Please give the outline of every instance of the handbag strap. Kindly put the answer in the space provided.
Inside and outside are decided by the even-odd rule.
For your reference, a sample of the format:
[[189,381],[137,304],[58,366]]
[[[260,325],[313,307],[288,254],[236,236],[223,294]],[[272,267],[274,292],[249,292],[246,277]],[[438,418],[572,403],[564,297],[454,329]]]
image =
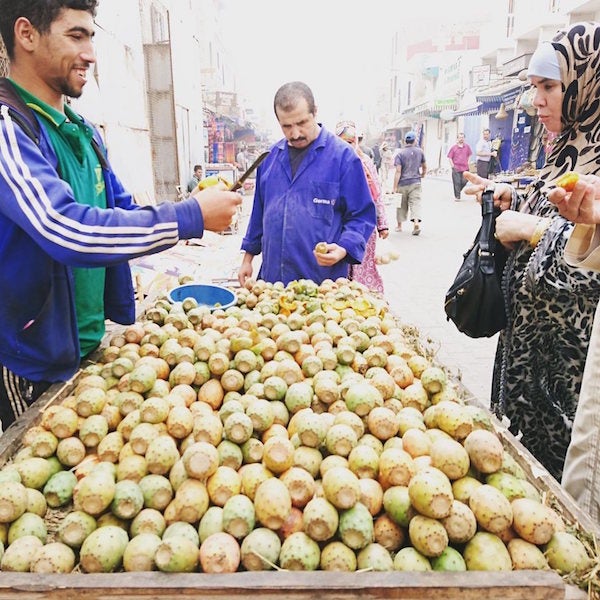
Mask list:
[[482,215],[482,224],[479,236],[479,245],[482,253],[487,253],[493,256],[496,249],[496,239],[494,238],[495,228],[495,221],[497,214],[497,210],[494,206],[493,195],[493,188],[486,188],[482,195],[481,207]]
[[484,273],[491,274],[495,272],[496,266],[496,254],[499,243],[494,236],[495,230],[495,220],[500,211],[494,206],[493,195],[493,188],[487,187],[482,194],[481,208],[482,214],[482,223],[477,238],[477,242],[479,247],[480,263],[480,268]]

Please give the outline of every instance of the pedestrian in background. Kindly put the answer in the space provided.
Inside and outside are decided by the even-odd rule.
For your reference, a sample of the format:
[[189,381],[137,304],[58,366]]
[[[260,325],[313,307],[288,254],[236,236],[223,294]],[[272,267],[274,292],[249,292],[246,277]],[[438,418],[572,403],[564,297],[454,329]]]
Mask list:
[[492,143],[490,137],[490,130],[486,128],[482,132],[482,136],[476,146],[476,169],[479,176],[483,178],[488,178],[490,174],[490,160],[497,155],[492,148]]
[[242,173],[245,172],[248,166],[248,162],[245,147],[241,146],[236,156],[236,163],[237,169],[241,171]]
[[360,264],[350,265],[350,278],[363,284],[373,291],[383,294],[384,290],[383,281],[376,264],[376,252],[377,238],[386,239],[389,234],[385,206],[382,197],[381,187],[374,162],[367,156],[359,146],[355,123],[351,121],[341,121],[336,124],[336,135],[349,144],[354,148],[362,162],[371,195],[376,208],[377,218],[376,228],[368,239],[363,260]]
[[[542,42],[531,57],[527,75],[535,91],[533,103],[540,120],[548,131],[559,134],[539,174],[539,182],[523,194],[506,183],[495,184],[494,196],[502,211],[496,220],[496,236],[510,250],[503,276],[503,288],[508,325],[499,334],[492,384],[491,407],[498,416],[506,416],[510,422],[510,429],[555,478],[560,482],[580,394],[580,390],[595,310],[600,296],[600,278],[598,274],[565,261],[565,246],[572,237],[574,224],[560,215],[548,196],[560,176],[571,170],[587,175],[600,173],[600,107],[597,101],[600,90],[599,51],[600,23],[577,23],[557,35],[552,42]],[[467,191],[482,189],[489,182],[469,173],[468,177],[475,185]]]
[[392,148],[390,146],[389,142],[385,141],[381,145],[380,151],[381,155],[380,178],[383,193],[386,194],[392,193],[393,189],[390,183],[390,175],[394,162],[394,156]]
[[464,133],[460,132],[457,136],[457,141],[450,149],[447,155],[449,159],[452,171],[452,179],[454,195],[456,201],[460,200],[462,190],[466,183],[464,173],[469,171],[469,159],[472,154],[471,148],[465,141]]
[[[363,259],[367,242],[376,225],[376,210],[369,189],[361,161],[354,149],[327,130],[317,120],[317,108],[311,89],[303,82],[297,81],[283,84],[275,94],[274,110],[284,137],[273,145],[268,156],[257,171],[254,201],[246,233],[242,242],[242,249],[245,253],[238,274],[239,281],[242,286],[253,273],[252,263],[255,256],[263,254],[258,277],[269,282],[280,281],[287,285],[290,281],[305,278],[320,283],[327,278],[348,277],[350,265],[360,263]],[[321,242],[326,242],[327,252],[315,252],[315,246]]]
[[394,191],[401,194],[401,201],[396,210],[397,232],[402,231],[402,223],[408,219],[408,214],[413,224],[412,235],[419,235],[421,231],[421,202],[422,196],[421,181],[427,170],[424,152],[416,143],[416,135],[415,131],[409,131],[405,136],[405,147],[400,149],[394,160],[395,167],[394,184]]
[[199,183],[203,177],[203,169],[202,165],[194,165],[193,174],[187,185],[187,190],[188,194],[193,192],[197,188]]
[[122,324],[134,323],[136,313],[129,259],[171,248],[181,239],[201,237],[206,230],[220,231],[229,225],[242,199],[239,194],[213,188],[177,203],[164,202],[154,206],[138,206],[113,172],[99,131],[65,102],[65,97],[80,98],[91,66],[96,62],[93,41],[97,0],[0,0],[0,31],[9,59],[9,78],[0,79],[0,227],[3,242],[0,246],[0,416],[5,429],[54,382],[66,382],[76,373],[83,358],[97,349],[105,333],[106,319]]
[[373,156],[373,161],[377,172],[379,176],[379,173],[381,165],[381,160],[380,143],[376,143],[372,148],[374,157]]
[[375,156],[373,149],[364,142],[364,134],[361,130],[358,134],[358,144],[362,152],[366,155],[372,160],[374,160]]
[[491,142],[492,152],[492,156],[490,160],[489,171],[489,177],[494,178],[497,173],[501,171],[501,162],[500,155],[502,143],[501,131],[498,131],[495,137]]

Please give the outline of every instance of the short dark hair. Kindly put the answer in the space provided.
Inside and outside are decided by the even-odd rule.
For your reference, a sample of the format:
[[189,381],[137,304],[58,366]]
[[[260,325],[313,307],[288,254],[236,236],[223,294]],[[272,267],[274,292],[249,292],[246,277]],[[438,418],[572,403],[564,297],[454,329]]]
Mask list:
[[197,170],[203,170],[203,169],[202,165],[194,165],[193,171],[195,172]]
[[293,81],[282,85],[277,91],[274,98],[274,109],[276,117],[278,108],[284,111],[289,111],[295,108],[301,99],[304,98],[308,105],[309,112],[314,115],[316,108],[313,94],[311,90],[305,83],[298,81]]
[[9,58],[14,58],[14,27],[17,20],[21,17],[27,18],[35,29],[41,34],[47,33],[50,29],[52,23],[56,20],[63,9],[83,10],[88,12],[95,18],[98,0],[0,0],[0,32]]

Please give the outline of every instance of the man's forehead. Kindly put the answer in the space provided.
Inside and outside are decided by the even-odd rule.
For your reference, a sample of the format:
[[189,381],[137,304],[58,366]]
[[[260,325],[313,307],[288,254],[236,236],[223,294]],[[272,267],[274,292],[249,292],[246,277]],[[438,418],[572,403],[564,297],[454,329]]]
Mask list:
[[53,21],[52,26],[60,27],[61,30],[76,30],[84,32],[91,36],[95,35],[95,29],[96,29],[93,16],[88,12],[84,10],[79,10],[67,8],[63,8],[59,13],[56,19]]

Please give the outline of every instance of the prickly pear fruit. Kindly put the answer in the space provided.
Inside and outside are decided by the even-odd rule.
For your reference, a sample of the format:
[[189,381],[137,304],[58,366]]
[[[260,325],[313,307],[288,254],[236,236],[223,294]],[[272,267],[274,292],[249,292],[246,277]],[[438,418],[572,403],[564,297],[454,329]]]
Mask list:
[[28,512],[26,512],[10,524],[8,531],[8,543],[11,544],[17,539],[21,537],[33,535],[37,537],[45,544],[47,537],[47,528],[43,518],[36,514]]
[[22,515],[26,511],[28,499],[27,493],[27,489],[22,483],[15,481],[5,481],[0,486],[0,523],[10,523]]
[[238,543],[233,536],[225,532],[218,532],[211,535],[201,544],[200,549],[199,556],[202,569],[205,573],[232,573],[238,570],[241,558],[240,549]]
[[127,532],[120,527],[112,525],[108,525],[94,530],[84,541],[81,547],[80,554],[80,563],[83,570],[88,573],[106,573],[116,571],[121,565],[124,552],[129,540]]
[[131,539],[126,546],[123,556],[123,567],[126,572],[143,571],[151,571],[156,570],[155,560],[154,559],[156,551],[161,543],[161,539],[158,535],[151,533],[141,533]]
[[97,516],[103,513],[110,505],[114,497],[116,486],[114,479],[110,474],[104,471],[93,471],[78,482],[73,491],[73,496],[74,506],[76,510],[82,510],[93,516]]
[[67,514],[59,526],[58,531],[58,537],[60,541],[73,548],[79,548],[85,539],[96,529],[97,525],[96,521],[94,517],[82,511],[74,511]]
[[273,569],[278,560],[281,547],[281,542],[277,534],[273,531],[264,527],[259,527],[250,532],[242,541],[241,546],[241,563],[247,571],[268,570]]
[[32,558],[37,550],[43,547],[43,542],[37,537],[33,535],[29,535],[17,539],[7,547],[0,562],[0,570],[4,571],[29,572]]
[[162,540],[156,550],[154,558],[156,566],[160,571],[167,572],[193,572],[197,570],[199,559],[199,553],[198,546],[187,537],[179,535],[174,535]]
[[295,571],[313,571],[319,568],[320,560],[320,550],[318,544],[303,532],[297,532],[292,534],[284,540],[281,548],[279,561],[282,568]]
[[114,496],[111,503],[111,510],[114,515],[123,519],[131,519],[137,515],[143,507],[144,501],[142,492],[139,486],[136,482],[125,479],[115,483],[115,488]]
[[361,549],[373,541],[374,533],[373,522],[372,517],[368,509],[361,503],[357,502],[352,508],[344,511],[340,514],[338,531],[342,542],[351,548],[355,549]]
[[43,488],[43,493],[47,503],[52,508],[56,508],[65,504],[71,500],[74,488],[77,483],[77,476],[71,471],[61,471],[51,476]]
[[33,556],[30,566],[30,572],[35,573],[70,573],[73,569],[75,565],[75,554],[71,548],[67,545],[59,542],[51,542],[38,549]]

